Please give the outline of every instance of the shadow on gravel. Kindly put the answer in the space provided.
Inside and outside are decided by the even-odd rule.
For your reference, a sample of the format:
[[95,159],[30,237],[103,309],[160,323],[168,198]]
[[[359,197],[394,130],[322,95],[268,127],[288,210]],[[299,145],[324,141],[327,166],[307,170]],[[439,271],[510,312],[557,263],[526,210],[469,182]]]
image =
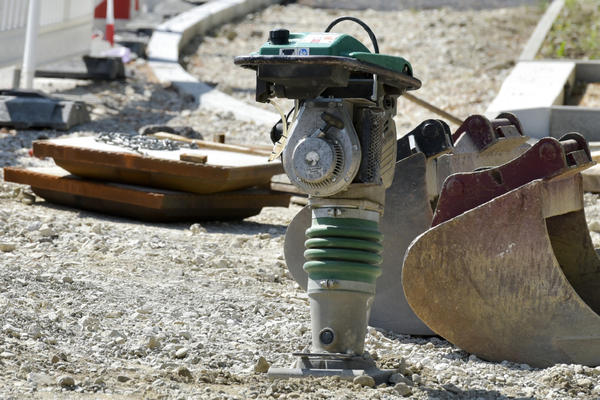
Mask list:
[[269,224],[243,220],[241,221],[206,222],[200,224],[210,233],[245,234],[259,234],[269,232],[274,237],[285,235],[287,226],[283,225]]
[[357,10],[371,9],[385,11],[411,9],[431,9],[444,7],[461,10],[472,9],[489,9],[515,7],[526,5],[537,6],[541,2],[538,0],[397,0],[393,1],[385,0],[298,0],[298,3],[307,6],[318,8]]
[[144,226],[159,227],[165,229],[184,231],[189,229],[192,224],[198,223],[209,233],[243,234],[250,235],[254,235],[268,232],[274,237],[284,235],[287,227],[283,225],[267,224],[244,220],[216,221],[195,221],[191,220],[186,222],[147,222],[125,217],[116,216],[104,214],[93,211],[83,210],[48,202],[44,200],[38,200],[31,206],[36,207],[43,207],[49,209],[65,211],[77,212],[80,218],[91,218],[103,222],[130,224]]
[[536,400],[535,397],[520,397],[506,396],[495,390],[490,391],[486,390],[463,390],[450,383],[442,385],[442,389],[433,389],[422,387],[422,390],[427,393],[427,398],[432,400],[435,399],[443,400],[448,399],[470,399],[503,400]]
[[409,335],[399,334],[377,328],[375,329],[388,339],[392,340],[396,340],[402,343],[411,343],[415,344],[424,345],[428,343],[432,343],[436,347],[447,347],[452,345],[440,336],[427,336]]

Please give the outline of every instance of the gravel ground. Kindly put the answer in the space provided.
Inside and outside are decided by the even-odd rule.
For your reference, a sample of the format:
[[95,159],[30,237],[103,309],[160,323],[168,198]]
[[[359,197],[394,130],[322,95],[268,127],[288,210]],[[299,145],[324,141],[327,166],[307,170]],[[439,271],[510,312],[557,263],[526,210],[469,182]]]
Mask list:
[[[484,362],[439,338],[418,338],[369,329],[365,346],[382,368],[399,368],[396,385],[371,388],[333,379],[270,382],[261,372],[265,362],[284,367],[292,362],[291,352],[305,349],[310,343],[308,298],[287,273],[282,254],[284,229],[299,208],[265,208],[259,215],[240,222],[214,222],[198,224],[148,224],[50,205],[32,196],[24,186],[0,182],[0,398],[169,398],[388,399],[410,397],[419,399],[600,398],[599,369],[563,364],[545,369],[534,369],[524,364]],[[464,116],[483,109],[504,76],[508,66],[532,28],[539,11],[536,7],[460,13],[444,10],[400,14],[407,25],[405,38],[385,29],[397,14],[361,13],[384,38],[383,52],[391,52],[392,43],[413,62],[418,76],[427,78],[421,95]],[[134,132],[148,124],[157,123],[195,128],[205,137],[226,131],[231,142],[264,142],[268,136],[264,128],[234,121],[231,116],[195,110],[193,104],[152,82],[142,61],[129,67],[134,74],[127,83],[86,84],[63,92],[71,96],[84,95],[93,105],[93,122],[73,129],[66,135],[96,134],[106,131]],[[54,137],[65,134],[53,131],[1,131],[0,136],[0,165],[49,166],[53,161],[28,157],[31,141],[41,136]],[[289,9],[274,7],[254,17],[253,24],[271,25],[261,19],[280,13],[284,27],[301,11],[303,26],[330,19],[336,12],[310,10],[292,4]],[[222,75],[231,77],[233,88],[251,88],[251,79],[223,62]],[[587,194],[585,200],[591,228],[600,230],[598,196]],[[486,44],[494,37],[508,40],[495,48],[478,47],[467,51],[459,46],[459,39]],[[420,109],[405,105],[400,125],[427,117]],[[219,34],[204,43],[222,44],[220,51],[235,53],[228,39]],[[265,36],[266,28],[255,40],[240,52],[253,51]],[[432,37],[419,34],[420,26],[431,26]],[[250,25],[241,23],[220,29],[245,29]],[[600,245],[600,234],[592,232],[595,243]],[[498,59],[486,55],[501,52]]]
[[[457,10],[446,8],[430,10],[378,11],[369,10],[355,11],[315,9],[296,4],[285,6],[274,6],[236,22],[222,26],[211,36],[202,38],[188,46],[183,61],[187,63],[188,70],[204,81],[214,83],[220,90],[254,104],[255,75],[253,71],[243,70],[232,63],[233,57],[256,51],[266,40],[269,30],[282,26],[291,31],[323,31],[331,20],[341,15],[351,15],[362,19],[369,25],[377,36],[381,53],[402,56],[412,63],[415,77],[422,80],[423,86],[414,94],[462,118],[474,113],[482,113],[494,97],[534,28],[543,10],[535,6],[523,6],[511,8],[480,10]],[[399,134],[406,133],[426,118],[439,118],[430,112],[400,97],[396,119]],[[369,38],[359,26],[350,22],[342,22],[333,31],[352,34],[370,47]],[[261,105],[271,110],[271,105]]]

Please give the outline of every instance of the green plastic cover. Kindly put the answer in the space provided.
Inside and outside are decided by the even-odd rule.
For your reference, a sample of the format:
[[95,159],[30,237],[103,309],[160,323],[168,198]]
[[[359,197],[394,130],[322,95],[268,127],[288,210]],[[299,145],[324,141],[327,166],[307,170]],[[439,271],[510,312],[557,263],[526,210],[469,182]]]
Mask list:
[[329,32],[325,33],[290,33],[288,43],[286,44],[274,44],[270,42],[265,43],[256,55],[298,56],[309,56],[313,55],[326,56],[337,56],[353,58],[363,62],[372,64],[412,76],[412,68],[409,62],[403,58],[389,55],[371,53],[360,41],[349,35]]

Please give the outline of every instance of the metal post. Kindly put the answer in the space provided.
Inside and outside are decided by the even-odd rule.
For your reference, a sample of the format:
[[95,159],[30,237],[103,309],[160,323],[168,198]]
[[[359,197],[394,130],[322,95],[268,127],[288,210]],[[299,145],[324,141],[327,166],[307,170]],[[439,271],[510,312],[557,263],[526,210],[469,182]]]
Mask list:
[[18,89],[20,85],[21,75],[21,68],[17,66],[13,70],[12,88],[14,89]]
[[107,0],[106,17],[106,23],[105,38],[113,47],[114,43],[114,1],[112,0]]
[[24,53],[23,62],[22,78],[24,81],[22,86],[26,89],[31,89],[33,85],[33,80],[36,64],[36,56],[37,38],[40,15],[40,6],[41,8],[40,0],[30,0],[29,4]]

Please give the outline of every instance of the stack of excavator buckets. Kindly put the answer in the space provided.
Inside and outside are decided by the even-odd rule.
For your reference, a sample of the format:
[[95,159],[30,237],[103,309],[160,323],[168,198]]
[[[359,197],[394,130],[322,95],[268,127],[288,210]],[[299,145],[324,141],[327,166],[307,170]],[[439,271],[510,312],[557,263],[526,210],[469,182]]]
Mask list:
[[[471,115],[453,134],[442,120],[427,120],[398,141],[398,153],[394,181],[386,193],[385,213],[381,228],[384,234],[383,275],[377,280],[377,291],[370,317],[370,325],[402,334],[425,335],[438,334],[463,349],[488,360],[507,360],[541,367],[563,362],[600,365],[600,263],[589,236],[583,208],[583,194],[580,171],[593,164],[585,138],[572,132],[559,139],[544,138],[531,145],[516,117],[506,113],[491,121],[480,115]],[[310,211],[305,207],[291,222],[285,240],[285,255],[291,274],[302,287],[307,286],[307,277],[302,268],[304,231],[310,224]]]
[[590,239],[583,208],[583,190],[580,172],[592,164],[586,141],[580,134],[570,133],[559,139],[543,138],[520,156],[505,164],[480,171],[454,174],[445,181],[441,191],[431,228],[412,242],[407,251],[403,268],[403,284],[406,297],[413,310],[431,329],[463,349],[484,359],[496,361],[506,360],[544,367],[559,363],[575,363],[594,366],[600,363],[600,262]]

